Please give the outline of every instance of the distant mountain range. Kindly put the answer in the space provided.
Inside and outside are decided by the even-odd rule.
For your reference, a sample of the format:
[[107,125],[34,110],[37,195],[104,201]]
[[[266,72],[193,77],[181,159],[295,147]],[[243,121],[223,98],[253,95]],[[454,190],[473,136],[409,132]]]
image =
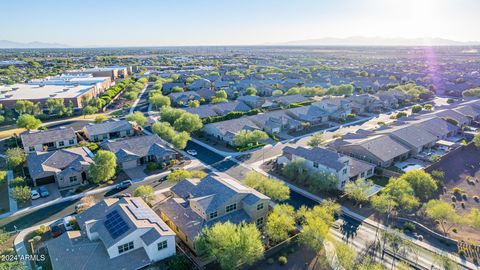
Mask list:
[[373,37],[354,36],[356,37],[338,38],[333,38],[329,37],[325,38],[293,41],[285,42],[277,45],[302,45],[307,46],[311,45],[328,46],[418,46],[422,45],[445,46],[479,45],[480,45],[480,41],[464,42],[440,38],[395,38]]
[[25,43],[17,42],[6,40],[0,40],[0,48],[10,48],[8,49],[15,48],[67,48],[72,46],[56,43],[47,43],[34,41],[34,42]]

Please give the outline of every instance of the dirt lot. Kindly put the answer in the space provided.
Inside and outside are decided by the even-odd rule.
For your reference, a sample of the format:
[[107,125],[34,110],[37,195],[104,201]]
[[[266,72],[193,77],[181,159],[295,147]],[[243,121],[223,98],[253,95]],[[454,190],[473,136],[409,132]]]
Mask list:
[[[480,203],[472,198],[475,196],[480,196],[480,151],[472,143],[451,153],[443,158],[437,163],[429,167],[426,171],[440,170],[445,173],[444,184],[447,190],[439,197],[450,203],[454,203],[458,213],[463,214],[468,213],[471,208],[480,208]],[[480,232],[468,226],[458,226],[458,234],[451,233],[452,237],[470,242],[480,243]],[[454,188],[458,188],[462,191],[459,193],[454,193]],[[463,194],[466,194],[466,200],[465,198]]]

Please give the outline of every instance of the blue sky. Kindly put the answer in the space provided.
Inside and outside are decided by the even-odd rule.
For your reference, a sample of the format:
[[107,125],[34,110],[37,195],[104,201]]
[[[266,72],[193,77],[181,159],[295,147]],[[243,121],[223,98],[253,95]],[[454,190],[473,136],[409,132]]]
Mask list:
[[22,42],[40,41],[45,42],[54,42],[77,46],[206,45],[228,45],[261,44],[328,37],[369,36],[417,38],[421,37],[438,37],[464,41],[480,41],[480,18],[477,13],[480,9],[480,0],[225,0],[61,0],[1,0],[2,16],[0,16],[0,39]]

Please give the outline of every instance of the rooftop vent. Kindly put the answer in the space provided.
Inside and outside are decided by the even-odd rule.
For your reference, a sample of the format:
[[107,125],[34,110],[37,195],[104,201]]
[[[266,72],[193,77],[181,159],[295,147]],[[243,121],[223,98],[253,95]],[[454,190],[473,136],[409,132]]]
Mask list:
[[51,94],[48,96],[53,97],[54,97],[58,94]]
[[20,88],[18,87],[12,87],[12,91],[18,90]]
[[63,88],[63,92],[69,91],[69,88]]

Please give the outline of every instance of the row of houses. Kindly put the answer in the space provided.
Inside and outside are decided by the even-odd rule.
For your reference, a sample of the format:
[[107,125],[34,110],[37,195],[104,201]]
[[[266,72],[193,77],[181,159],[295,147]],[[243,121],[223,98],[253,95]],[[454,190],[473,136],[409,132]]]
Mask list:
[[[27,167],[31,178],[35,186],[54,183],[61,189],[70,188],[87,183],[87,169],[93,162],[93,153],[87,148],[78,146],[78,134],[70,127],[63,127],[55,129],[42,131],[26,131],[20,135],[24,150],[27,154]],[[139,136],[134,124],[125,120],[113,120],[98,124],[93,124],[85,126],[80,133],[84,135],[90,142],[99,142],[101,148],[112,152],[116,155],[118,167],[125,170],[145,165],[150,162],[155,162],[163,166],[171,161],[179,158],[179,153],[166,146],[164,141],[156,135]]]
[[244,185],[225,174],[220,173],[208,175],[202,179],[186,179],[173,186],[167,195],[167,199],[155,205],[152,210],[141,198],[108,198],[88,209],[76,217],[80,229],[75,231],[68,231],[59,237],[48,241],[46,245],[52,262],[53,269],[64,269],[68,268],[79,269],[117,269],[121,267],[127,269],[138,269],[172,256],[176,253],[176,236],[181,241],[195,254],[202,255],[195,245],[195,240],[201,233],[204,228],[210,227],[216,223],[231,222],[235,224],[246,222],[256,224],[259,228],[264,225],[269,208],[270,198]]

